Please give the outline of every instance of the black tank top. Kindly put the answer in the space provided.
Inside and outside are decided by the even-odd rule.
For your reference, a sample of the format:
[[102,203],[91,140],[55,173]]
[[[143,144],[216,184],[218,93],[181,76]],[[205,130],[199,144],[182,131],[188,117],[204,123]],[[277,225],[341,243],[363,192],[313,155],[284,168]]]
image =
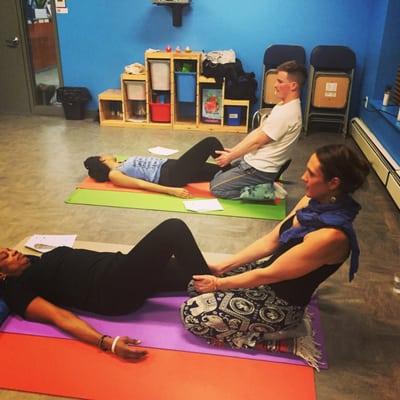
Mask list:
[[[301,277],[272,284],[269,285],[273,290],[277,296],[289,302],[290,304],[305,307],[310,301],[313,293],[317,287],[331,275],[338,270],[342,263],[337,263],[339,264],[324,265]],[[277,250],[266,263],[265,266],[272,264],[276,259],[291,248],[303,241],[303,238],[299,238],[291,240],[287,243],[280,246]],[[280,234],[292,227],[294,216],[285,221],[280,228]]]

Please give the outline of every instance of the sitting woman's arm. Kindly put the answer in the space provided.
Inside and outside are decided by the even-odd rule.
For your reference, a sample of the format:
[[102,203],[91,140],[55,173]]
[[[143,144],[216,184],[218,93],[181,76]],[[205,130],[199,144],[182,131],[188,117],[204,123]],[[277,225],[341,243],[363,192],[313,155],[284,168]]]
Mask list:
[[[28,306],[25,311],[25,318],[34,321],[51,324],[82,341],[94,345],[99,346],[102,334],[96,331],[95,329],[72,313],[51,303],[40,297],[35,297]],[[142,350],[135,350],[132,346],[139,344],[140,340],[132,339],[125,336],[119,338],[115,345],[114,350],[115,354],[122,358],[134,361],[141,359],[148,353]],[[106,336],[103,341],[102,349],[110,351],[113,343],[113,338]]]
[[303,197],[284,220],[279,223],[272,231],[254,242],[242,250],[223,261],[216,263],[210,263],[209,268],[214,274],[219,275],[227,272],[240,266],[263,258],[272,254],[279,246],[279,234],[281,226],[285,223],[285,221],[293,216],[297,210],[308,205],[309,198]]
[[189,198],[190,196],[189,192],[186,189],[177,187],[171,187],[165,186],[135,178],[130,177],[126,175],[120,171],[116,170],[111,170],[108,176],[110,181],[114,184],[118,186],[129,188],[146,190],[155,192],[160,193],[167,194],[182,198]]
[[349,244],[348,239],[345,233],[339,230],[332,228],[325,228],[310,233],[306,235],[302,243],[295,246],[283,254],[268,267],[256,269],[232,276],[220,278],[210,275],[198,275],[194,276],[196,290],[202,293],[219,290],[224,291],[237,288],[251,288],[266,284],[274,283],[297,278],[303,276],[324,265],[342,262],[347,258],[349,251]]

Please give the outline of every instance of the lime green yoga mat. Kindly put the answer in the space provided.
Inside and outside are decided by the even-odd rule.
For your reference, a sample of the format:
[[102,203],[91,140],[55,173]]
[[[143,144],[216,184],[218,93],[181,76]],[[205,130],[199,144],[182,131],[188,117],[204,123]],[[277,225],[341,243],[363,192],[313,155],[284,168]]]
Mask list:
[[[164,194],[131,193],[106,190],[76,189],[65,202],[69,204],[76,204],[106,206],[126,208],[167,211],[171,212],[194,213],[185,209],[182,199]],[[201,213],[201,214],[239,217],[270,220],[282,220],[286,215],[286,203],[284,199],[279,204],[259,203],[246,203],[239,200],[230,200],[218,199],[225,210]]]

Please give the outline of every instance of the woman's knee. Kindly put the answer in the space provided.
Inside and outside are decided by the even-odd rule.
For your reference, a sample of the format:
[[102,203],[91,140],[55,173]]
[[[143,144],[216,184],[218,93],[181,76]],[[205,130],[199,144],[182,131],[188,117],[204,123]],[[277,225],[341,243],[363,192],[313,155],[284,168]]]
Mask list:
[[223,146],[221,142],[215,137],[210,136],[203,139],[199,142],[210,148],[216,150],[222,150],[223,148]]
[[172,234],[174,232],[180,232],[184,230],[188,230],[189,229],[184,221],[181,220],[177,218],[171,218],[162,222],[159,226],[159,228],[167,230]]

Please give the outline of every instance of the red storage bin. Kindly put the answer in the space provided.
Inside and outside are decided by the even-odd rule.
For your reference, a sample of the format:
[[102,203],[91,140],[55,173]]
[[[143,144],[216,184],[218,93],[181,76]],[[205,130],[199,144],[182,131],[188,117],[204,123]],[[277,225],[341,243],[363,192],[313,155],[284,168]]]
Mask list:
[[170,122],[171,120],[171,108],[169,103],[150,103],[150,111],[151,121],[154,122]]

